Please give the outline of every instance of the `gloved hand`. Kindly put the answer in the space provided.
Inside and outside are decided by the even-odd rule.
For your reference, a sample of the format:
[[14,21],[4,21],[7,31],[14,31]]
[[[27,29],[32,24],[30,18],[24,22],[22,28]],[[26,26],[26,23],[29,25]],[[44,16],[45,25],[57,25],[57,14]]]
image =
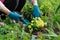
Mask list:
[[33,14],[32,14],[34,18],[36,17],[40,17],[40,12],[37,2],[37,0],[29,0],[30,2],[31,3],[32,3],[34,7]]
[[40,11],[38,7],[38,5],[35,5],[34,7],[33,14],[32,14],[34,18],[36,17],[40,17]]
[[25,19],[23,20],[23,24],[28,24],[29,22],[29,20]]
[[17,14],[19,13],[14,12],[10,12],[9,17],[12,19],[16,20],[20,20],[21,17],[22,19],[22,15]]
[[[12,19],[19,21],[21,20],[22,17],[23,19],[23,16],[15,12],[10,12],[9,17]],[[24,23],[22,24],[26,24],[30,21],[26,19],[25,19],[21,21]]]

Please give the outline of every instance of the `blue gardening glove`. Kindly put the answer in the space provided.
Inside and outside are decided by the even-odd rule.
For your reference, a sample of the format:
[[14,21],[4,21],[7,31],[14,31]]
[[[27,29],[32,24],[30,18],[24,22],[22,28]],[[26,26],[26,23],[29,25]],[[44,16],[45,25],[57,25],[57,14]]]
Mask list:
[[[10,12],[9,16],[11,19],[18,20],[18,21],[22,19],[21,18],[24,16],[17,14],[19,13],[14,12]],[[26,19],[25,19],[21,22],[23,22],[23,24],[26,24],[30,21]]]
[[29,22],[29,20],[25,19],[23,20],[23,24],[28,24]]
[[17,14],[19,13],[14,12],[10,12],[9,17],[12,19],[16,20],[20,20],[21,17],[22,19],[22,15]]
[[34,18],[36,17],[40,17],[40,11],[37,4],[36,6],[35,4],[34,9],[33,14],[32,14]]

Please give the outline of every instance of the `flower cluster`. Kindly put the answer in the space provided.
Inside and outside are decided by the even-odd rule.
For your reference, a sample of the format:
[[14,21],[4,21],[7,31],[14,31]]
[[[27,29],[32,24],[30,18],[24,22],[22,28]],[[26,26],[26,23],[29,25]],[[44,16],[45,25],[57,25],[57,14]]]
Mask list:
[[37,18],[33,18],[33,19],[29,25],[28,24],[28,28],[43,28],[45,24],[41,18],[39,17],[35,17]]

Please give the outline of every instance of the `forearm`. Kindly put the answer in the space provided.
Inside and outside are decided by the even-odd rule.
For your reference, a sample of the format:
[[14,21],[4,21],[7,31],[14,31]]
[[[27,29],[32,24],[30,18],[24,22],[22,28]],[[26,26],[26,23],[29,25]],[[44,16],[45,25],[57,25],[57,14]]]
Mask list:
[[33,6],[38,5],[37,0],[33,0],[33,5],[35,5]]
[[38,5],[37,2],[37,0],[29,0],[29,1],[33,6]]
[[6,8],[4,4],[0,1],[0,11],[1,11],[7,14],[8,16],[10,12],[11,11],[7,8]]
[[11,11],[5,7],[1,9],[1,11],[7,14],[8,16]]

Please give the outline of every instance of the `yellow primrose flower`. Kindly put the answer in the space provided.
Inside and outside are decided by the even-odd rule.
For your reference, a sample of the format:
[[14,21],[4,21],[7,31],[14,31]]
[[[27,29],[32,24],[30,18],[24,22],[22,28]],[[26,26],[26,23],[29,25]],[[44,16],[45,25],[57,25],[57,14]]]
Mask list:
[[31,25],[29,25],[28,28],[31,28]]
[[34,23],[35,21],[35,24],[38,28],[43,27],[44,27],[44,23],[45,24],[41,18],[39,17],[35,17],[37,18],[33,18],[32,22],[31,20],[31,25],[34,25],[33,21]]
[[33,23],[35,21],[32,20],[31,22]]
[[41,21],[41,17],[40,19],[39,17],[36,23],[36,26],[39,27],[44,27],[44,23],[42,19]]
[[35,24],[31,23],[31,27],[32,26]]

